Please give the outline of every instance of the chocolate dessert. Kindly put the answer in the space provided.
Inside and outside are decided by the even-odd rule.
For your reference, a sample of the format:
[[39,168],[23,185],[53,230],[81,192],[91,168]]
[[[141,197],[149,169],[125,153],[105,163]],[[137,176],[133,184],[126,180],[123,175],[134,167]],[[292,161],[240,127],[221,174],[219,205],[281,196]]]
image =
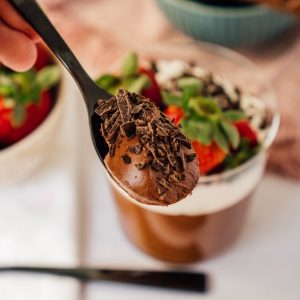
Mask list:
[[120,89],[117,95],[108,100],[99,100],[96,112],[102,120],[100,131],[109,146],[109,153],[105,159],[108,169],[120,185],[124,189],[134,198],[140,202],[151,205],[169,205],[175,203],[189,195],[198,182],[199,176],[199,166],[190,141],[150,100],[142,96]]
[[[269,112],[264,101],[232,84],[221,77],[186,60],[175,59],[171,60],[159,59],[140,64],[136,55],[130,54],[123,65],[131,65],[130,73],[122,71],[120,75],[106,74],[98,79],[99,84],[113,93],[122,86],[131,91],[138,87],[138,93],[149,98],[165,113],[153,112],[146,118],[136,118],[151,125],[145,125],[129,121],[125,129],[120,129],[120,136],[111,148],[115,154],[107,157],[106,162],[123,181],[147,198],[158,196],[161,205],[144,205],[153,202],[148,200],[139,202],[113,182],[111,186],[121,221],[122,227],[130,240],[141,249],[154,257],[168,261],[186,263],[205,259],[223,251],[233,243],[239,235],[247,213],[248,204],[255,189],[263,175],[266,158],[264,148],[271,122]],[[180,127],[183,132],[191,141],[183,139],[179,130],[175,130],[178,134],[175,139],[171,138],[172,129],[159,136],[158,141],[164,135],[170,137],[162,142],[163,147],[157,142],[151,143],[152,119],[159,123],[155,131],[164,132],[172,123]],[[182,184],[190,188],[196,184],[194,173],[198,160],[200,176],[196,187],[191,195],[185,194],[185,199],[176,203],[173,200]],[[183,151],[177,158],[176,162],[168,158],[170,153],[176,157],[176,138]],[[140,170],[139,176],[135,177],[135,169]],[[198,159],[190,149],[191,143]],[[185,178],[178,177],[184,170]],[[151,105],[148,99],[146,107]],[[132,109],[138,110],[139,105]],[[174,203],[169,206],[164,206],[169,203]]]

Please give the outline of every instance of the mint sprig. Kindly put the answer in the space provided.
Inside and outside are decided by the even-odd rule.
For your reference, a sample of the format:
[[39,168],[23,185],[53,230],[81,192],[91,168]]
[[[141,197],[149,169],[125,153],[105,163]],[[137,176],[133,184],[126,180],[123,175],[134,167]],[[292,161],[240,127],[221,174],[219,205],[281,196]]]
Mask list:
[[181,123],[183,130],[188,137],[193,140],[199,140],[202,144],[207,145],[211,144],[213,139],[214,128],[211,123],[207,120],[203,119],[204,120],[190,120],[184,119]]
[[200,79],[193,77],[184,77],[179,79],[175,82],[175,86],[177,86],[176,94],[171,91],[163,91],[162,93],[164,102],[169,105],[176,105],[181,107],[184,111],[184,119],[181,121],[184,133],[192,140],[197,140],[206,145],[208,145],[214,142],[226,153],[230,153],[230,149],[238,149],[240,142],[240,135],[233,122],[244,119],[246,118],[243,112],[238,110],[234,110],[222,111],[213,97],[208,97],[201,94],[204,84]]
[[123,62],[121,69],[121,76],[124,77],[128,77],[136,74],[137,73],[138,65],[138,58],[136,53],[130,52],[132,53],[128,53]]
[[223,119],[227,121],[232,121],[230,122],[239,121],[244,119],[246,118],[245,113],[239,110],[227,110],[229,111],[224,111],[222,114]]
[[230,123],[221,119],[220,121],[220,125],[230,143],[233,149],[237,149],[240,143],[240,136],[238,131],[235,126],[234,126]]
[[121,68],[121,72],[120,76],[115,76],[111,74],[105,74],[100,77],[96,79],[96,83],[102,88],[106,90],[112,94],[115,95],[120,88],[124,88],[132,92],[137,93],[141,93],[143,89],[150,85],[150,81],[148,77],[143,74],[139,74],[138,69],[138,58],[136,53],[129,53],[125,58],[122,64]]
[[229,143],[226,137],[223,132],[219,122],[215,124],[214,128],[213,139],[216,143],[220,149],[222,149],[225,153],[229,153]]
[[47,66],[38,71],[32,69],[25,72],[14,72],[7,69],[0,69],[0,96],[4,97],[4,101],[9,102],[13,112],[13,119],[12,121],[15,126],[20,126],[26,118],[26,105],[32,103],[36,103],[39,101],[42,91],[49,89],[54,86],[59,82],[61,75],[59,67],[55,65]]

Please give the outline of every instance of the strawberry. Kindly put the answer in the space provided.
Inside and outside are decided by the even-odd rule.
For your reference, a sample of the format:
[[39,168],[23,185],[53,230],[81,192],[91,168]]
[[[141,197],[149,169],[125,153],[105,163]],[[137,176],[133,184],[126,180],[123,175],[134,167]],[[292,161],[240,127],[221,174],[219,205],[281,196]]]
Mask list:
[[184,112],[182,108],[176,105],[169,105],[165,110],[164,112],[169,119],[176,125],[178,125],[184,116]]
[[52,107],[53,102],[49,91],[44,91],[41,95],[39,100],[35,103],[30,103],[26,105],[25,120],[21,124],[15,125],[13,119],[13,108],[6,108],[4,104],[4,98],[0,98],[0,143],[10,145],[20,140],[31,132],[37,127],[41,124],[48,114]]
[[56,85],[60,78],[60,71],[58,67],[59,66],[52,65],[44,67],[38,71],[32,69],[26,72],[20,73],[5,69],[0,69],[0,145],[8,146],[18,141],[27,135],[43,122],[51,109],[53,104],[53,100],[50,92],[50,88]]
[[162,105],[162,101],[161,97],[160,88],[155,78],[155,74],[152,70],[148,69],[140,68],[139,70],[139,74],[143,74],[147,76],[148,77],[150,82],[150,86],[143,89],[142,91],[142,95],[146,97],[151,99],[157,106],[161,106]]
[[217,146],[215,142],[209,145],[204,145],[198,141],[193,141],[192,144],[195,151],[196,152],[199,163],[200,174],[203,175],[207,174],[210,171],[219,165],[225,159],[226,155],[226,153],[221,149]]
[[257,145],[258,143],[257,135],[256,134],[254,130],[252,129],[248,120],[241,120],[233,123],[234,125],[237,129],[239,133],[241,138],[245,138],[249,140],[251,146],[253,147]]
[[35,64],[34,67],[35,70],[39,70],[43,68],[45,66],[49,64],[51,60],[51,55],[50,57],[49,52],[44,44],[40,43],[39,43],[35,46],[37,46],[37,59]]
[[6,106],[4,102],[4,99],[1,95],[0,98],[0,143],[5,144],[11,130],[10,118],[11,116],[11,109]]

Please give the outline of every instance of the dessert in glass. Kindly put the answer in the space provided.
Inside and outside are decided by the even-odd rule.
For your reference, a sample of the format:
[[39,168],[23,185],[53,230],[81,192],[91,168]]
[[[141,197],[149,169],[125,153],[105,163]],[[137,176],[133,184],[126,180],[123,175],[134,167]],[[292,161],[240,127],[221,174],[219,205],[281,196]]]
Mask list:
[[[98,84],[114,93],[121,87],[140,93],[154,101],[167,116],[190,138],[199,163],[200,177],[197,185],[193,192],[184,199],[174,204],[157,206],[137,202],[110,180],[110,182],[122,226],[129,239],[142,250],[157,258],[172,262],[182,263],[199,261],[215,255],[227,249],[238,237],[245,221],[250,200],[264,173],[268,150],[277,132],[279,121],[275,94],[260,72],[246,59],[233,51],[217,46],[201,43],[190,43],[186,44],[161,44],[137,51],[138,55],[132,54],[128,55],[123,63],[117,63],[109,73],[98,78]],[[124,76],[120,70],[131,67],[131,75]],[[124,166],[119,163],[121,171]]]

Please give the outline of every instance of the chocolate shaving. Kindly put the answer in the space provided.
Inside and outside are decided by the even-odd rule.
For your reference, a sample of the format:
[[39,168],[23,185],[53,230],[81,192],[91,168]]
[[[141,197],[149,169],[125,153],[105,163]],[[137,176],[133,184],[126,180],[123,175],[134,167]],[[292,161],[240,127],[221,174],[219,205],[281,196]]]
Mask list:
[[[162,197],[172,188],[172,184],[183,181],[185,177],[183,173],[186,169],[186,163],[193,161],[196,157],[196,154],[184,155],[184,147],[190,149],[192,148],[190,140],[184,136],[180,130],[172,124],[170,120],[148,99],[142,96],[136,94],[132,94],[121,88],[116,97],[113,97],[107,101],[99,100],[96,112],[102,119],[103,123],[99,129],[109,146],[109,154],[113,156],[120,137],[126,137],[130,139],[136,136],[139,142],[135,145],[131,146],[126,151],[138,155],[142,154],[144,148],[148,157],[142,162],[134,165],[139,171],[149,167],[156,171],[161,173],[158,182],[160,186],[158,194]],[[124,163],[131,164],[131,157],[125,152],[121,157]]]
[[131,159],[126,153],[120,157],[122,158],[122,159],[125,164],[130,164],[131,163]]
[[187,154],[186,153],[185,158],[187,162],[191,162],[196,159],[197,156],[196,153],[191,153],[193,154]]
[[144,135],[148,133],[148,127],[146,126],[136,126],[136,131],[137,135]]
[[130,112],[132,107],[131,102],[129,95],[126,90],[122,89],[120,89],[117,96],[118,101],[117,102],[118,109],[120,114],[123,121],[123,122],[127,122],[129,121],[131,117],[131,113]]
[[137,114],[138,113],[143,109],[144,105],[143,103],[141,104],[140,104],[136,106],[132,109],[131,114]]
[[147,167],[147,162],[142,162],[134,165],[136,166],[138,170],[142,170],[145,169],[146,165]]
[[183,150],[182,149],[178,152],[178,156],[176,157],[178,157],[180,162],[180,166],[183,172],[184,171],[186,170],[186,162],[184,156]]
[[180,177],[178,173],[177,172],[173,172],[175,173],[172,173],[169,175],[168,180],[169,182],[173,182],[178,183],[180,179]]
[[125,136],[130,139],[131,138],[133,138],[136,134],[136,128],[135,121],[131,121],[124,123],[120,126],[121,132],[122,130],[123,135],[127,135]]
[[166,189],[169,190],[171,189],[171,186],[170,185],[165,178],[160,178],[158,181],[158,183]]
[[154,159],[151,161],[151,165],[154,170],[158,171],[162,170],[162,169],[164,166],[164,164],[159,161],[160,160]]
[[142,151],[142,145],[140,144],[135,144],[137,145],[133,145],[129,147],[129,151],[134,154],[140,154]]

